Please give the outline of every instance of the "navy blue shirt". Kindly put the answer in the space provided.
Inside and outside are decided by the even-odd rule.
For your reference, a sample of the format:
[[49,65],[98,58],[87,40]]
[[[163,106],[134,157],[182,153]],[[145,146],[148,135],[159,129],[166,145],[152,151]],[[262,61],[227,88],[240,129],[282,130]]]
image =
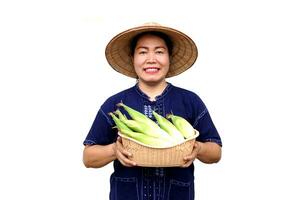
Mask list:
[[[111,128],[115,125],[108,113],[118,109],[117,104],[121,102],[143,113],[154,120],[152,113],[152,109],[163,116],[165,116],[170,113],[183,117],[191,123],[194,128],[198,130],[200,134],[195,140],[205,142],[209,141],[214,142],[222,146],[221,139],[214,125],[206,107],[198,95],[190,91],[180,88],[169,83],[160,96],[157,96],[155,101],[150,101],[148,96],[140,90],[137,84],[136,85],[113,96],[107,99],[100,108],[89,132],[84,142],[84,145],[106,145],[115,142],[117,137],[117,130]],[[194,200],[194,166],[193,164],[186,168],[175,167],[161,168],[139,167],[124,167],[118,160],[114,160],[114,171],[110,179],[110,200],[189,200]],[[125,111],[121,109],[121,111],[129,117]]]

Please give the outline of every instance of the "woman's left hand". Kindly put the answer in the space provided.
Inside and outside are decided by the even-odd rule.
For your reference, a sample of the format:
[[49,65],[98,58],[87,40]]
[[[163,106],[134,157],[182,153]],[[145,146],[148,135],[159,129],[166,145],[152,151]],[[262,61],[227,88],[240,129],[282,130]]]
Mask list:
[[184,157],[184,163],[181,167],[185,168],[190,166],[197,157],[198,154],[201,149],[201,143],[197,141],[195,141],[193,148],[193,149],[190,155]]

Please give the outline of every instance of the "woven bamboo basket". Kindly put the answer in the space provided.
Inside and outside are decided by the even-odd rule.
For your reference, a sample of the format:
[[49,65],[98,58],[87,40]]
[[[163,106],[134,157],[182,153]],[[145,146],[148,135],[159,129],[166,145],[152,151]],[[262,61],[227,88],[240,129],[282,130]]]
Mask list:
[[120,133],[118,134],[121,136],[123,145],[126,150],[132,154],[131,160],[135,161],[138,166],[151,167],[172,167],[181,166],[184,162],[183,157],[189,155],[192,151],[196,138],[200,134],[196,129],[193,137],[186,140],[185,141],[174,146],[161,148],[153,147],[143,144],[140,142],[126,136]]

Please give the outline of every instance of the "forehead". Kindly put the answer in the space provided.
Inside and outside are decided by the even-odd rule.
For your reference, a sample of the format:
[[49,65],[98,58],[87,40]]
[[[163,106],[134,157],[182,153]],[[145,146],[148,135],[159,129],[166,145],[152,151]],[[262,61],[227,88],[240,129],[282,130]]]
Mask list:
[[143,45],[150,46],[148,45],[153,46],[157,46],[166,47],[166,42],[161,37],[154,35],[150,34],[146,34],[142,36],[137,40],[137,44],[136,47],[145,46]]

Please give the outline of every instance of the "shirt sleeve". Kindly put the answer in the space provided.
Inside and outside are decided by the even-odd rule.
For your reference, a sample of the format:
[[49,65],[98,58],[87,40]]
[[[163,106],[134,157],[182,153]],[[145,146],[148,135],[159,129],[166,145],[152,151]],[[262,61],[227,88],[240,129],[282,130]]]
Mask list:
[[114,125],[108,114],[102,106],[98,112],[96,116],[88,134],[83,143],[85,145],[93,145],[97,144],[101,145],[105,145],[113,143],[116,139],[117,135],[117,131],[113,128]]
[[210,116],[210,115],[206,108],[202,113],[201,116],[199,116],[195,123],[194,128],[198,130],[200,134],[197,139],[197,141],[206,142],[214,142],[222,146],[222,142],[218,132]]
[[196,141],[207,142],[214,142],[222,146],[222,142],[219,134],[215,126],[207,109],[205,105],[198,95],[195,95],[193,99],[193,103],[194,105],[193,109],[195,113],[194,114],[195,119],[193,125],[194,128],[199,131],[200,135],[196,138],[198,140]]

